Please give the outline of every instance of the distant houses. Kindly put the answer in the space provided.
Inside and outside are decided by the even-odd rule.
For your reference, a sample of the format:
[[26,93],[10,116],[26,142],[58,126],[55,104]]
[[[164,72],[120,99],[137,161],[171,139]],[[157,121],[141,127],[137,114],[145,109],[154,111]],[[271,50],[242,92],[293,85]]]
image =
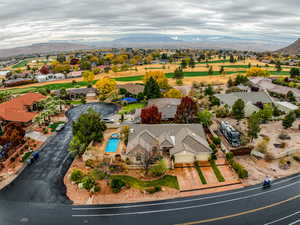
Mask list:
[[250,85],[260,90],[266,90],[271,93],[280,94],[286,96],[289,91],[291,91],[294,95],[295,97],[299,102],[300,98],[300,90],[295,88],[292,88],[285,86],[274,84],[272,81],[272,79],[261,77],[255,77],[251,79],[250,80]]
[[45,82],[50,81],[61,80],[65,79],[65,75],[61,73],[56,73],[58,74],[45,74],[47,75],[40,74],[35,76],[35,79],[39,82]]

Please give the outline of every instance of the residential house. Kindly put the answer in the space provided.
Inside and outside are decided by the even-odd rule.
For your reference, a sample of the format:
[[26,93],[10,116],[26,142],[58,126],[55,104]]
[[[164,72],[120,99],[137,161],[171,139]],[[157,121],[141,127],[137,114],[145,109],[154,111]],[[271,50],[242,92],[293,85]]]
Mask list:
[[67,78],[75,78],[83,76],[82,75],[82,71],[74,71],[70,72],[67,76]]
[[208,144],[204,130],[201,124],[158,124],[152,125],[138,124],[130,125],[127,149],[125,154],[130,160],[132,162],[136,164],[140,164],[146,152],[154,151],[158,151],[160,155],[174,160],[174,163],[193,163],[196,161],[206,161],[210,159],[212,151]]
[[65,79],[65,75],[61,73],[56,73],[58,74],[49,74],[45,75],[41,74],[35,76],[37,77],[35,77],[38,82],[45,82],[50,81],[61,80]]
[[128,83],[130,84],[122,84],[118,85],[119,90],[120,89],[124,89],[131,94],[135,95],[139,95],[138,94],[143,92],[144,90],[144,86],[142,85],[136,84],[132,84]]
[[31,122],[34,117],[38,114],[36,104],[41,100],[46,98],[45,96],[40,94],[41,93],[28,93],[23,95],[22,95],[12,99],[9,101],[0,104],[0,120],[2,123],[9,122],[18,122],[26,124]]
[[269,103],[274,103],[273,99],[272,99],[266,91],[263,91],[259,92],[234,92],[227,94],[216,94],[215,97],[217,97],[220,101],[221,105],[225,105],[229,106],[230,109],[238,99],[242,99],[244,101],[245,105],[245,116],[248,117],[253,113],[259,111],[259,107],[255,105],[258,103],[266,104]]
[[[148,100],[148,103],[146,107],[155,106],[159,109],[157,110],[162,113],[162,120],[172,120],[176,117],[175,116],[177,110],[177,106],[181,103],[181,99],[173,98],[155,98],[157,99],[152,99]],[[137,109],[135,113],[135,120],[139,121],[140,120],[141,110],[143,109]]]
[[275,104],[276,107],[281,111],[287,114],[292,111],[294,111],[298,109],[299,108],[298,106],[293,104],[289,102],[283,101],[276,101]]
[[[86,98],[88,100],[93,100],[97,99],[98,91],[96,88],[74,88],[70,89],[66,89],[67,93],[71,99],[78,99],[82,97]],[[58,96],[60,95],[60,90],[54,90],[56,91],[52,91],[52,93]]]
[[251,86],[258,88],[260,90],[266,90],[271,93],[279,94],[284,95],[286,96],[289,91],[293,92],[293,93],[295,97],[299,102],[300,98],[300,90],[296,88],[292,88],[285,86],[279,85],[272,83],[272,79],[268,78],[260,77],[255,77],[251,79],[250,78],[250,82]]

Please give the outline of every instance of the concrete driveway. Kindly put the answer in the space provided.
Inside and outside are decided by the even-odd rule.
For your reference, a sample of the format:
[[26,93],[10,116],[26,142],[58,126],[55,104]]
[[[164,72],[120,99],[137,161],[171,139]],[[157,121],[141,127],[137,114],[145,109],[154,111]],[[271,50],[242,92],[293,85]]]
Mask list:
[[69,143],[72,137],[72,122],[75,120],[90,107],[104,116],[108,116],[113,114],[117,111],[117,106],[113,104],[99,103],[92,103],[78,106],[68,111],[67,114],[69,121],[63,130],[56,135],[48,139],[42,148],[41,147],[40,159],[32,165],[27,167],[14,181],[0,192],[0,199],[6,200],[32,202],[55,203],[72,203],[66,196],[66,188],[63,182],[64,176],[73,161],[73,157],[67,151]]

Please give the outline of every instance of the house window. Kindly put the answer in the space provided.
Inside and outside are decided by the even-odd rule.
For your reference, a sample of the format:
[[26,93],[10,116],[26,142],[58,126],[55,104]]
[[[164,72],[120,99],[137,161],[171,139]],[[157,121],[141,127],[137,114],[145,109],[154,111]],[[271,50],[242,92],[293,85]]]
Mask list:
[[141,155],[139,153],[136,157],[136,161],[141,161]]

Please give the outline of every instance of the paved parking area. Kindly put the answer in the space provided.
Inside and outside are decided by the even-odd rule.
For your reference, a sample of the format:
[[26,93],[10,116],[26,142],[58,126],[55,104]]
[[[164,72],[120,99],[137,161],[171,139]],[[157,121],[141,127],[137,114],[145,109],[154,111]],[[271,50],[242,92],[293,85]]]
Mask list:
[[32,139],[37,141],[44,142],[47,140],[48,136],[42,134],[42,133],[36,131],[33,131],[26,133],[25,137],[28,137]]

